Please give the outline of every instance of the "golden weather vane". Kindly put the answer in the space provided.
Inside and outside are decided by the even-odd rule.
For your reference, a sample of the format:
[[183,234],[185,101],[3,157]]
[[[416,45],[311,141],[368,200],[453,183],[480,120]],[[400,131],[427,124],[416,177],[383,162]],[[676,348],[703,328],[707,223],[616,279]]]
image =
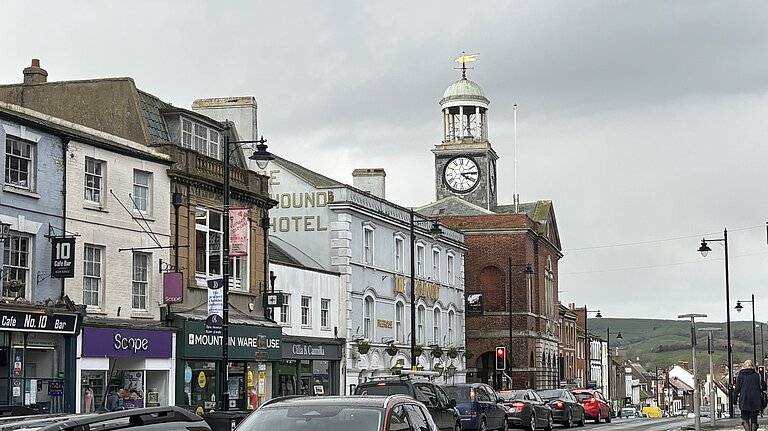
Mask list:
[[462,64],[461,68],[462,72],[462,79],[466,79],[466,72],[467,68],[466,63],[477,61],[477,57],[479,53],[468,54],[464,51],[462,51],[462,55],[455,60],[457,62]]

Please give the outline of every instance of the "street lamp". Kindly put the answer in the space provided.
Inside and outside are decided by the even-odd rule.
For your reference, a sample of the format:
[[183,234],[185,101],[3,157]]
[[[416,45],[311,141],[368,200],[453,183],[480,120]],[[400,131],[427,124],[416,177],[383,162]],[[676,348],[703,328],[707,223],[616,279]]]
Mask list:
[[716,397],[714,381],[713,352],[714,354],[713,333],[714,332],[722,330],[722,328],[716,327],[707,327],[703,328],[698,328],[698,331],[706,331],[708,339],[709,372],[710,376],[710,394],[709,398],[710,412],[710,423],[713,428],[715,425],[715,419],[716,415],[719,410],[718,406],[716,403]]
[[[611,394],[611,383],[610,385],[612,370],[612,356],[610,346],[610,327],[606,327],[606,332],[607,346],[606,344],[607,352],[608,363],[607,380],[607,390],[606,392],[609,399],[613,408],[613,404],[614,394]],[[616,337],[617,341],[619,341],[623,338],[620,331],[619,331]]]
[[508,302],[507,306],[508,310],[508,346],[507,351],[508,359],[506,357],[508,370],[509,370],[508,381],[509,388],[511,389],[512,361],[513,331],[513,319],[512,315],[513,293],[513,267],[520,267],[524,269],[520,273],[529,276],[534,274],[531,264],[513,264],[511,256],[508,259],[508,277],[509,281],[508,296]]
[[587,388],[589,379],[588,374],[591,374],[590,355],[590,345],[588,331],[588,317],[589,313],[596,313],[595,318],[601,318],[602,316],[600,310],[589,310],[585,304],[584,308],[585,312],[584,326],[585,352],[585,360],[584,387]]
[[[255,161],[260,168],[264,169],[270,160],[274,160],[274,156],[267,151],[266,141],[263,137],[259,140],[241,141],[230,141],[230,126],[227,122],[224,126],[224,163],[223,176],[224,212],[222,232],[222,261],[223,265],[222,276],[222,297],[223,301],[222,312],[223,323],[222,328],[222,360],[220,374],[220,388],[221,410],[227,410],[229,406],[228,377],[228,357],[229,343],[228,330],[229,323],[228,319],[229,311],[229,281],[230,275],[229,238],[230,234],[229,229],[230,195],[231,191],[230,184],[230,161],[231,153],[230,144],[247,144],[257,143],[257,151],[249,158]],[[265,258],[264,279],[266,284],[268,279],[267,248],[267,240],[265,235]]]
[[735,308],[737,312],[741,312],[743,308],[741,304],[742,302],[751,304],[752,312],[752,321],[753,343],[753,364],[758,365],[757,360],[757,348],[756,335],[755,312],[755,305],[754,294],[752,294],[750,300],[737,300],[737,304]]
[[[691,326],[691,339],[694,389],[694,419],[695,431],[701,431],[700,410],[700,400],[699,387],[697,379],[696,354],[696,339],[695,318],[706,318],[707,314],[693,313],[683,314],[678,316],[679,319],[690,318]],[[709,414],[712,414],[711,410]]]
[[[729,261],[727,229],[723,229],[723,238],[716,238],[712,239],[702,238],[701,245],[698,250],[705,258],[711,250],[706,242],[722,242],[725,250],[725,282],[726,304],[726,328],[727,344],[726,348],[727,358],[728,380],[726,385],[730,396],[733,388],[731,387],[732,377],[733,358],[732,356],[731,333],[730,304],[729,275]],[[734,416],[734,408],[729,399],[728,405],[730,418]]]
[[442,236],[443,232],[438,222],[428,219],[416,220],[416,213],[411,207],[409,213],[410,217],[409,221],[410,245],[410,300],[411,340],[411,370],[417,370],[416,341],[418,335],[416,323],[416,306],[415,283],[415,252],[415,226],[418,224],[431,224],[428,234],[435,240]]

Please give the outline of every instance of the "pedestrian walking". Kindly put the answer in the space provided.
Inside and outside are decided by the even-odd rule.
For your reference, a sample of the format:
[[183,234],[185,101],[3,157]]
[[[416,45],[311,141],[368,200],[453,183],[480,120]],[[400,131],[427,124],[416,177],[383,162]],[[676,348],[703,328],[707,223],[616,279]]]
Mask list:
[[746,360],[737,377],[735,392],[737,398],[737,402],[741,410],[742,424],[745,431],[758,431],[758,415],[763,406],[763,393],[766,389],[766,384],[755,370],[751,360]]

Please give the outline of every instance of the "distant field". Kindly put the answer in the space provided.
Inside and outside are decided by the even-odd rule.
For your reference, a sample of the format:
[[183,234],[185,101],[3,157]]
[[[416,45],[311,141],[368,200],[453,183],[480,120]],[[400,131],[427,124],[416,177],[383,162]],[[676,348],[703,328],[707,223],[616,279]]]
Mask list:
[[[691,362],[690,323],[685,321],[642,319],[590,318],[588,324],[589,332],[606,339],[606,329],[610,327],[611,335],[610,346],[614,356],[617,352],[624,358],[639,362],[652,373],[656,367],[667,367],[681,361]],[[753,357],[751,321],[731,321],[731,328],[734,362],[738,363]],[[714,344],[714,359],[716,366],[724,366],[726,362],[726,324],[706,322],[696,327],[721,327],[722,331],[715,333]],[[702,371],[707,371],[708,363],[706,333],[697,331],[697,361]],[[757,333],[757,354],[759,359],[761,355],[761,344],[759,327]],[[622,340],[616,340],[616,336],[621,331]]]

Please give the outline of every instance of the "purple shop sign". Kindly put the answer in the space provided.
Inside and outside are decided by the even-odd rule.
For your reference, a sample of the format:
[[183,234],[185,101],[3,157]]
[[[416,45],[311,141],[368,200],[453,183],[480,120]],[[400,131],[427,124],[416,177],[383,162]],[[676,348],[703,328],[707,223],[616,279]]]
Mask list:
[[179,303],[183,303],[183,277],[181,272],[167,272],[163,274],[163,303],[168,304]]
[[132,357],[155,358],[170,358],[172,354],[172,333],[167,331],[149,331],[109,328],[93,328],[85,327],[82,333],[82,356],[93,357]]

